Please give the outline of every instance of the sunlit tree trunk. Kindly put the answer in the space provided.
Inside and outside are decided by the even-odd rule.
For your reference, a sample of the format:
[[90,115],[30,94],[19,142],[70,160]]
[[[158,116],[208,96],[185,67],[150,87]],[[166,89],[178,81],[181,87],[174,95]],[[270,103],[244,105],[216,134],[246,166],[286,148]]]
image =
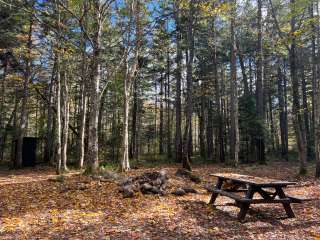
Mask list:
[[51,79],[48,88],[48,107],[47,122],[46,137],[46,141],[44,153],[44,162],[49,162],[52,166],[54,163],[53,155],[54,151],[54,114],[53,109],[54,105],[55,87],[56,74],[57,62],[56,55],[55,57],[53,66]]
[[[78,144],[78,165],[80,169],[83,168],[84,164],[85,148],[85,131],[87,111],[88,98],[87,95],[87,70],[88,70],[87,66],[86,45],[85,40],[86,42],[86,37],[84,32],[82,32],[81,47],[82,52],[81,57],[82,57],[81,68],[81,73],[80,94],[79,113],[78,126],[78,130],[79,136],[77,140]],[[86,29],[87,22],[87,18],[88,4],[84,0],[83,7],[83,12],[84,26]]]
[[[130,11],[131,17],[129,25],[135,24],[136,40],[135,38],[134,54],[132,63],[130,68],[128,52],[126,58],[126,67],[125,72],[126,72],[124,80],[124,104],[123,135],[122,146],[123,148],[121,164],[122,171],[126,171],[130,170],[129,155],[129,109],[130,93],[132,88],[133,80],[137,75],[139,60],[139,52],[141,45],[141,40],[142,36],[140,22],[140,0],[135,0],[130,3],[127,3],[131,6],[128,6]],[[130,34],[129,32],[128,42],[130,42]],[[131,27],[133,26],[128,26]]]
[[129,123],[128,125],[129,119],[129,96],[130,98],[129,86],[127,85],[131,84],[128,82],[128,80],[126,76],[124,83],[124,106],[123,133],[123,153],[121,165],[122,169],[122,171],[128,171],[130,170],[129,155],[129,130]]
[[83,168],[84,164],[85,146],[85,131],[87,110],[87,106],[88,98],[86,92],[86,85],[85,81],[86,81],[85,75],[82,76],[82,77],[80,89],[80,101],[79,122],[79,126],[78,130],[79,134],[78,141],[78,164],[79,168]]
[[88,120],[89,124],[88,129],[88,151],[87,155],[88,161],[88,166],[89,172],[94,173],[98,171],[99,164],[98,153],[98,120],[99,116],[100,96],[100,83],[101,75],[100,71],[101,61],[101,41],[102,27],[103,17],[101,13],[102,9],[102,3],[98,0],[93,0],[93,12],[94,10],[93,19],[94,32],[93,39],[93,53],[91,65],[91,78],[88,85],[88,90],[89,100],[88,105],[89,109]]
[[69,98],[68,87],[66,71],[67,71],[66,64],[66,60],[63,61],[64,64],[63,69],[60,73],[61,73],[62,87],[62,96],[61,100],[62,106],[61,105],[62,115],[62,143],[61,147],[62,147],[61,153],[62,163],[62,171],[65,172],[68,170],[67,167],[67,158],[68,142],[68,138],[69,126],[68,128],[69,122]]
[[57,122],[56,132],[57,130],[56,136],[57,134],[56,147],[56,170],[57,174],[60,174],[61,172],[61,167],[62,161],[61,157],[62,141],[61,143],[62,133],[61,114],[61,87],[60,68],[60,53],[57,53],[56,61],[57,61],[56,85],[56,108],[57,112],[56,116]]

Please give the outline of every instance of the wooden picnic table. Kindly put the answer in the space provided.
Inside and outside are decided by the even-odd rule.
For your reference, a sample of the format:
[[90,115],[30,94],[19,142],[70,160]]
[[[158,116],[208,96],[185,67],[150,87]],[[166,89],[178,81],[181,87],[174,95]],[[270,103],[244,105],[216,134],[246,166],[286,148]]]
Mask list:
[[[291,196],[286,195],[282,189],[290,185],[294,185],[297,183],[286,181],[281,181],[273,179],[256,177],[231,173],[226,173],[220,174],[210,174],[210,176],[217,177],[217,182],[212,194],[209,204],[214,204],[215,200],[219,195],[226,196],[235,200],[236,206],[240,207],[240,211],[238,215],[238,220],[243,221],[251,204],[272,204],[281,203],[285,210],[288,217],[291,218],[295,217],[294,213],[290,205],[292,203],[301,203],[303,199]],[[261,198],[254,198],[255,193],[259,194]]]

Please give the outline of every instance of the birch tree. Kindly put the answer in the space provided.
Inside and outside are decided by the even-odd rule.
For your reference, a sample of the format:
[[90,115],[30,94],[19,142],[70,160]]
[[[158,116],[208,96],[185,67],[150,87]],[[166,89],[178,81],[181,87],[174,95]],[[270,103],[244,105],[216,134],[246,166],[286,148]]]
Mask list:
[[[125,54],[125,66],[124,89],[124,106],[123,135],[123,139],[122,144],[123,150],[122,154],[121,167],[122,171],[126,171],[130,170],[129,153],[129,109],[130,95],[133,83],[134,78],[137,76],[138,68],[139,53],[141,45],[141,31],[142,31],[140,23],[140,0],[135,0],[129,1],[126,2],[130,15],[128,26],[129,31],[127,37],[127,41],[126,41],[129,46],[125,49],[126,53]],[[132,33],[131,30],[135,23],[135,32],[136,34],[135,39],[135,43],[133,49],[129,47],[131,42],[130,38]]]

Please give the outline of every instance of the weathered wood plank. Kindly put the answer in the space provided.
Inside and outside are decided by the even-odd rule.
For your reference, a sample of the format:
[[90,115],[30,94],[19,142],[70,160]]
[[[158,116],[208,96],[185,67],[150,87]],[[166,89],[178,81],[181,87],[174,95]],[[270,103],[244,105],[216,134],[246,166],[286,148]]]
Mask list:
[[[223,174],[210,174],[210,176],[218,177],[217,185],[212,191],[212,196],[210,202],[212,205],[219,195],[228,197],[234,200],[236,206],[240,207],[240,211],[238,215],[238,220],[243,221],[251,204],[274,204],[281,203],[283,206],[287,214],[287,216],[291,218],[295,216],[290,204],[293,203],[303,203],[301,202],[311,200],[309,199],[304,199],[297,197],[292,196],[288,196],[284,193],[283,188],[287,186],[297,184],[294,182],[282,181],[273,179],[256,177],[237,174],[229,173]],[[253,198],[255,193],[259,194],[262,198]],[[246,194],[244,195],[236,194],[242,192]],[[273,188],[276,191],[272,191]]]
[[273,179],[257,177],[245,175],[230,173],[219,173],[215,174],[210,174],[210,176],[212,176],[227,180],[231,180],[235,182],[240,183],[254,185],[262,187],[267,187],[284,186],[293,185],[297,184],[295,182],[283,181]]
[[[290,218],[294,218],[295,216],[295,215],[290,205],[291,204],[287,202],[283,202],[285,203],[282,203],[288,217]],[[279,185],[278,187],[277,185],[276,190],[277,193],[280,198],[280,199],[284,199],[287,198],[283,190]]]
[[291,203],[292,201],[293,200],[289,198],[275,199],[252,199],[248,198],[235,194],[234,193],[218,189],[213,189],[213,192],[217,194],[219,194],[223,196],[226,196],[237,201],[237,202],[255,204],[263,204],[280,203]]
[[219,189],[213,189],[213,191],[216,195],[220,195],[219,194],[223,196],[226,196],[235,200],[242,201],[240,200],[244,198],[239,195],[235,194],[231,192],[226,191]]
[[[214,204],[215,201],[219,194],[219,193],[213,191],[211,198],[209,202],[209,204]],[[215,188],[217,190],[221,189],[222,186],[224,181],[223,179],[219,178]]]

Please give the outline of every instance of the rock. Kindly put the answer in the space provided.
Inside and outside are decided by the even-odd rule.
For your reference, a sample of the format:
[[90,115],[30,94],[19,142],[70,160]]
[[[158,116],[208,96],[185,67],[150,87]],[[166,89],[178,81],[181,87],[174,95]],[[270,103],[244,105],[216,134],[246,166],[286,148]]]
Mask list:
[[153,187],[154,186],[161,186],[163,183],[161,179],[159,178],[157,179],[152,182]]
[[199,192],[193,188],[189,187],[183,187],[182,189],[187,193],[195,193],[195,194]]
[[166,182],[169,178],[166,170],[161,170],[160,172],[161,180],[164,182]]
[[130,198],[134,196],[134,191],[131,186],[126,186],[122,188],[122,193],[124,198]]
[[140,186],[140,191],[145,194],[148,193],[150,193],[152,188],[153,188],[152,185],[149,184],[149,183],[145,183]]
[[168,178],[166,171],[161,171],[159,172],[147,172],[139,176],[133,177],[129,177],[125,179],[119,184],[120,188],[119,190],[123,195],[125,197],[133,197],[135,192],[140,191],[144,194],[160,194],[164,195],[165,194],[165,190],[167,186]]
[[142,193],[147,194],[152,194],[150,193],[157,194],[161,194],[162,192],[163,191],[159,188],[161,187],[153,186],[152,185],[148,183],[143,183],[145,184],[141,185],[140,190]]
[[133,178],[131,177],[129,177],[124,179],[120,182],[120,186],[122,186],[131,185],[133,182]]
[[177,188],[176,190],[171,193],[178,196],[182,196],[186,194],[185,190],[181,188]]
[[151,193],[156,194],[160,194],[161,192],[161,190],[157,187],[153,186],[150,190]]

